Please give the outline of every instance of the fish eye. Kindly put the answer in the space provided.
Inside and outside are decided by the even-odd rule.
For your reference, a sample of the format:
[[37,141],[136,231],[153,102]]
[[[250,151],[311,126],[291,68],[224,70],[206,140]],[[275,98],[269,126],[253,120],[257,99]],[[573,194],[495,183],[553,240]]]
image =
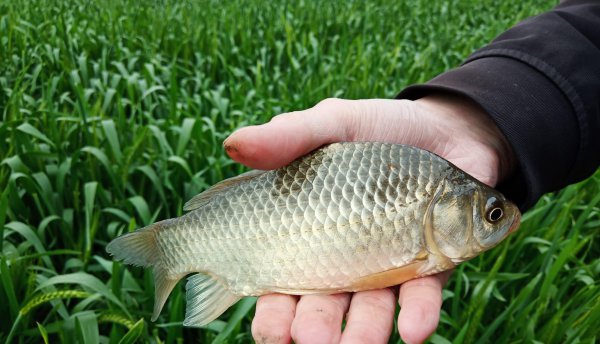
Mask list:
[[486,212],[485,219],[490,223],[495,223],[503,219],[505,212],[501,200],[494,196],[492,196],[487,199],[485,210],[486,208]]
[[503,218],[504,214],[504,213],[503,209],[499,206],[495,206],[489,210],[488,211],[486,217],[489,222],[493,223],[497,222]]

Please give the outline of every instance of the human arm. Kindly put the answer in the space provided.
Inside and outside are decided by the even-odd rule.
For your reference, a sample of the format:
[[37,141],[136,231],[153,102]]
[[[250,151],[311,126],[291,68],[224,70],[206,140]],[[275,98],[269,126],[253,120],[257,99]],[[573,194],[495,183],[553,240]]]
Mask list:
[[558,189],[591,175],[600,163],[600,65],[600,1],[573,1],[565,1],[552,10],[521,22],[472,55],[459,67],[439,75],[425,84],[411,86],[400,93],[399,98],[416,99],[433,94],[457,94],[467,97],[484,108],[505,136],[515,152],[515,173],[497,187],[524,210],[533,205],[542,194]]

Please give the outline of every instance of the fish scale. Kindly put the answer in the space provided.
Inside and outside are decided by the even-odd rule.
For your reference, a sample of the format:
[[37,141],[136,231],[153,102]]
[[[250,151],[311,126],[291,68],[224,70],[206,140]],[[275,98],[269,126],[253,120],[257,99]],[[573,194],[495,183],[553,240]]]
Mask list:
[[[190,223],[202,224],[206,230],[211,232],[211,240],[196,243],[185,252],[171,250],[169,262],[183,262],[195,257],[195,271],[207,271],[219,275],[233,289],[240,293],[244,290],[262,291],[265,286],[286,289],[327,289],[349,287],[354,278],[395,267],[390,258],[368,259],[380,251],[393,252],[409,261],[422,249],[422,241],[413,234],[419,232],[412,207],[393,207],[397,194],[390,186],[394,179],[408,177],[407,192],[399,201],[404,205],[424,196],[430,196],[425,184],[420,187],[410,173],[419,173],[419,165],[432,164],[431,160],[415,161],[411,150],[406,154],[400,147],[365,143],[349,151],[341,144],[328,146],[320,157],[290,165],[279,176],[277,172],[267,172],[256,182],[227,190],[205,207],[182,217],[183,226],[190,229],[181,235],[191,235]],[[303,257],[295,257],[287,250],[281,250],[292,235],[303,239],[306,243],[304,250],[308,253]],[[392,229],[392,237],[398,236],[411,245],[394,246],[394,241],[381,240],[382,226],[392,226],[396,218],[401,221],[401,227]],[[283,214],[282,201],[295,207],[294,225],[290,231],[276,214]],[[324,267],[337,265],[342,260],[346,266],[343,280],[330,278]],[[338,217],[330,218],[328,213],[316,212],[324,202],[338,204]],[[378,216],[379,224],[366,225],[361,216],[362,211],[370,213],[379,212],[387,216]],[[264,246],[253,252],[242,252],[231,244],[232,239],[241,245],[254,246],[253,241],[260,241]],[[298,194],[284,192],[297,180],[304,180]],[[360,180],[354,172],[361,166],[368,166],[368,178]],[[288,277],[301,273],[307,282],[296,286]],[[177,233],[165,231],[160,234],[159,241],[165,240],[164,245]],[[242,214],[229,205],[228,199],[235,199],[237,205],[244,204]],[[335,188],[316,188],[317,185],[325,185],[332,175]],[[180,264],[175,273],[187,273],[188,264]],[[365,236],[370,239],[367,249],[359,250]],[[224,258],[211,263],[210,258],[224,254]],[[249,268],[248,272],[241,276],[239,266]],[[449,168],[445,163],[427,170]],[[310,257],[317,257],[317,264],[309,264]],[[323,214],[336,226],[324,226],[327,221]],[[230,261],[229,268],[220,263],[224,260]],[[354,253],[358,250],[367,256],[343,253]],[[386,207],[395,211],[386,215]],[[388,168],[387,164],[395,164],[396,168]],[[256,269],[267,273],[255,274]],[[187,221],[186,217],[193,217],[194,221]],[[228,242],[226,251],[222,242]],[[255,200],[268,199],[266,203]],[[276,183],[277,177],[284,183]],[[279,233],[288,233],[283,238]],[[403,158],[409,164],[402,164]],[[188,252],[196,252],[193,257]]]
[[[184,208],[190,212],[181,217],[163,221],[116,239],[106,249],[127,263],[153,267],[157,287],[154,320],[158,315],[169,293],[178,280],[191,273],[201,273],[189,279],[187,297],[186,325],[201,325],[215,318],[240,297],[277,292],[294,294],[329,293],[385,287],[412,278],[433,273],[453,267],[455,262],[471,257],[451,257],[444,254],[445,250],[453,252],[463,250],[460,244],[448,249],[446,239],[436,237],[437,225],[445,219],[433,211],[455,202],[449,196],[468,197],[465,202],[474,208],[445,210],[451,219],[473,216],[481,195],[493,194],[504,201],[501,195],[475,180],[440,157],[423,150],[403,145],[367,142],[331,144],[293,162],[287,166],[273,171],[253,171],[225,181],[189,201]],[[470,242],[464,245],[476,253],[484,249],[482,245]],[[514,219],[510,220],[503,229],[513,226]],[[155,251],[153,256],[141,250]],[[438,247],[438,241],[447,246]]]

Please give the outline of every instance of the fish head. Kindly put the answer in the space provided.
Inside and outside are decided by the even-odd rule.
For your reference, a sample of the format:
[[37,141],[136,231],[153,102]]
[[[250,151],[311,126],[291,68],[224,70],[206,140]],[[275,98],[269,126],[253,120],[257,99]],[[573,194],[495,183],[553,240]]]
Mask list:
[[472,258],[498,244],[519,227],[521,214],[517,206],[508,200],[499,192],[483,184],[474,181],[461,185],[451,185],[446,187],[434,206],[433,211],[433,221],[432,236],[436,249],[455,263],[459,263]]
[[521,214],[517,206],[513,203],[505,198],[502,194],[495,190],[482,184],[476,193],[478,198],[473,210],[474,225],[473,228],[473,236],[484,251],[497,245],[511,233],[519,227],[520,223]]

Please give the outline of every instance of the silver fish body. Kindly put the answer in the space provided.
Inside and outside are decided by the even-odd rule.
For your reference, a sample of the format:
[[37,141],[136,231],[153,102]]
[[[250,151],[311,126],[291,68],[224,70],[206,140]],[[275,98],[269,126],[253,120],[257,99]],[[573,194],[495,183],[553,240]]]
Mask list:
[[336,143],[322,148],[279,169],[271,171],[252,171],[220,183],[189,201],[184,208],[190,212],[181,217],[160,222],[114,240],[106,249],[116,257],[130,264],[154,267],[157,295],[154,318],[156,318],[175,283],[189,273],[198,273],[188,281],[186,325],[201,325],[213,320],[240,297],[278,292],[292,294],[331,293],[381,288],[401,283],[409,279],[446,270],[496,244],[518,225],[519,211],[499,193],[477,181],[445,160],[429,152],[409,146],[380,143]]

